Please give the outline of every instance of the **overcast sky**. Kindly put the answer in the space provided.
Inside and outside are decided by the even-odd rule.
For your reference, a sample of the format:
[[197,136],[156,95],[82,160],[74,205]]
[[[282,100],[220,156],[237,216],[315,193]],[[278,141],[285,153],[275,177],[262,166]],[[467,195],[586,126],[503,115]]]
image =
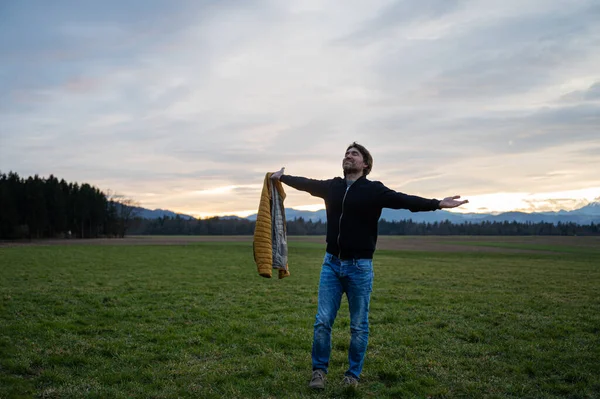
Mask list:
[[[62,1],[1,1],[0,7],[0,172],[16,171],[21,177],[54,175],[69,182],[88,183],[132,198],[148,209],[162,208],[197,216],[255,213],[265,173],[285,166],[288,174],[324,179],[340,175],[342,158],[347,145],[356,140],[367,147],[375,157],[371,178],[405,193],[438,198],[459,193],[472,202],[463,211],[547,210],[574,209],[600,197],[600,3],[596,0],[550,0],[281,1]],[[323,201],[287,187],[286,207],[313,209]]]

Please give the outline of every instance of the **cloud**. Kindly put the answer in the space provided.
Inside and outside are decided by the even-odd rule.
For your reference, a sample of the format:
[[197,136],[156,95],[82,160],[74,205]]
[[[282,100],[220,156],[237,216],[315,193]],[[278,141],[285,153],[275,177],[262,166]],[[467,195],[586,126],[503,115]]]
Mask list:
[[452,0],[425,0],[417,2],[402,0],[397,0],[380,8],[376,15],[361,24],[360,28],[344,37],[340,38],[339,42],[354,46],[357,45],[366,45],[393,33],[401,29],[405,29],[416,25],[438,20],[450,13],[455,12],[464,1]]
[[572,103],[573,102],[589,102],[596,101],[600,100],[600,82],[596,82],[587,89],[581,90],[573,91],[563,95],[560,99],[560,101]]

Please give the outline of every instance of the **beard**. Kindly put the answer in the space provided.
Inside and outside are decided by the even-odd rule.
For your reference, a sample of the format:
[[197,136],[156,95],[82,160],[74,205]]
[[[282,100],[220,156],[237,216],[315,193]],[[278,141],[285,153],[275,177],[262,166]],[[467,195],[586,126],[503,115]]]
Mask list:
[[363,169],[353,162],[348,162],[344,161],[343,164],[343,169],[344,175],[357,173],[361,173]]

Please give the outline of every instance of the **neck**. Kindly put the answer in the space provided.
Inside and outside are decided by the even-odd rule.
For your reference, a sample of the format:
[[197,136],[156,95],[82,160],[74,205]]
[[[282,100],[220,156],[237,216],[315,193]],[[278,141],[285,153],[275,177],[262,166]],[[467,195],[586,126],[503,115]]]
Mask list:
[[355,181],[362,177],[362,172],[356,172],[354,173],[346,173],[345,178],[347,180]]

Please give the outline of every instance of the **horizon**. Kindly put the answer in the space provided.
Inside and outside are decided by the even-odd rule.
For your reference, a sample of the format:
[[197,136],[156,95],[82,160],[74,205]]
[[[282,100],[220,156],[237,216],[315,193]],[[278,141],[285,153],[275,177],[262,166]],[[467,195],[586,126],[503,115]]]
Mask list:
[[[580,190],[584,196],[581,200],[573,202],[571,199],[564,199],[565,193],[553,193],[556,198],[549,198],[542,194],[529,194],[524,196],[518,195],[507,195],[508,198],[512,197],[516,203],[521,203],[529,205],[524,207],[511,207],[509,206],[499,210],[477,209],[470,209],[474,207],[463,207],[451,209],[444,209],[444,211],[465,214],[489,214],[496,215],[509,212],[538,213],[547,212],[570,211],[576,210],[592,203],[600,203],[600,190]],[[213,217],[237,216],[244,218],[257,214],[257,209],[243,211],[225,212],[217,214],[192,214],[171,209],[158,207],[150,210],[163,210],[194,217],[198,219],[203,219]],[[324,204],[311,204],[313,205],[287,206],[284,207],[298,211],[304,211],[315,212],[326,209]],[[572,206],[568,209],[560,204],[568,203]],[[466,206],[479,201],[476,197]]]
[[[400,192],[432,199],[458,195],[471,201],[452,212],[554,211],[575,209],[600,198],[600,28],[597,2],[591,0],[547,2],[543,0],[490,2],[435,0],[418,2],[381,0],[286,3],[254,1],[244,2],[169,2],[108,0],[101,3],[36,2],[32,4],[10,2],[2,6],[0,29],[2,58],[0,62],[0,170],[13,170],[24,176],[53,174],[70,182],[81,182],[131,198],[147,209],[165,209],[197,217],[247,214],[257,209],[264,176],[285,166],[288,174],[325,180],[341,174],[341,161],[347,146],[355,140],[369,149],[375,161],[370,178]],[[286,207],[313,209],[322,205],[321,200],[286,187]]]
[[[547,193],[497,193],[474,196],[462,196],[463,199],[469,199],[469,203],[457,208],[445,209],[443,211],[464,214],[499,214],[509,212],[540,213],[545,212],[572,211],[593,203],[600,203],[600,187],[586,189]],[[257,213],[259,197],[256,198],[257,205],[256,209],[248,208],[214,213],[206,212],[190,211],[183,209],[172,208],[158,200],[150,203],[144,203],[133,197],[117,192],[113,193],[131,199],[140,207],[150,210],[163,210],[200,219],[213,217],[234,216],[245,218]],[[307,204],[301,199],[295,199],[297,204],[299,200],[300,205],[291,205],[285,204],[286,208],[302,211],[309,211],[314,212],[325,209],[325,203],[315,203]],[[311,197],[306,193],[299,192],[284,184],[286,192],[286,202],[290,196],[301,197]],[[64,180],[68,183],[90,184],[106,194],[110,191],[96,186],[92,183],[85,181],[68,181]],[[213,190],[217,192],[229,192],[237,188],[231,186]],[[51,173],[45,176],[38,175],[39,178],[46,179],[51,175],[60,180],[64,178]],[[23,176],[14,171],[4,172],[0,168],[0,173],[7,174],[11,172],[17,173],[21,179],[26,179],[31,176]],[[258,188],[262,188],[262,185],[254,185]]]

